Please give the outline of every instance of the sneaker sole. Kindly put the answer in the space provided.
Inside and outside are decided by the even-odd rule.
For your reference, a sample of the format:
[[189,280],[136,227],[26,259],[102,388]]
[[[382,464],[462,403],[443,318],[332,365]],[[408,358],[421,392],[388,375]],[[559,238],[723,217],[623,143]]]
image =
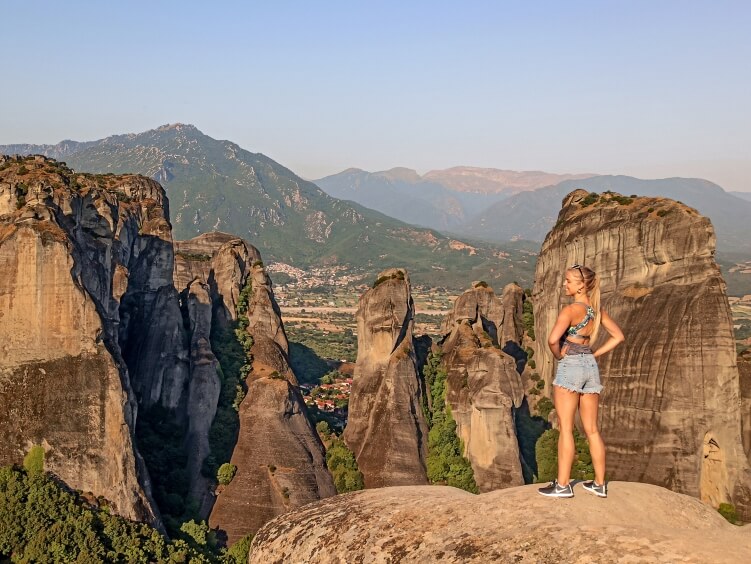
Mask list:
[[574,494],[573,493],[569,494],[549,494],[543,493],[538,491],[538,495],[539,494],[546,497],[565,498],[573,498]]

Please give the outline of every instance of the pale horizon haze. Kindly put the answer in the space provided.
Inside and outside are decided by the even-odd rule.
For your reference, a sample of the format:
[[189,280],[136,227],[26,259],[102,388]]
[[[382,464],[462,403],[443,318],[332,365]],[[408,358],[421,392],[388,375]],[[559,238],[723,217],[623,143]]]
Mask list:
[[123,133],[136,133],[174,122],[191,123],[211,137],[230,140],[250,151],[264,153],[308,180],[354,167],[374,172],[403,165],[421,172],[458,166],[571,173],[626,174],[642,178],[697,177],[713,181],[730,191],[751,191],[751,38],[751,1],[720,1],[460,2],[249,2],[139,1],[116,3],[44,0],[32,3],[2,2],[3,32],[0,36],[4,81],[0,94],[0,144],[54,144],[66,139],[86,141]]

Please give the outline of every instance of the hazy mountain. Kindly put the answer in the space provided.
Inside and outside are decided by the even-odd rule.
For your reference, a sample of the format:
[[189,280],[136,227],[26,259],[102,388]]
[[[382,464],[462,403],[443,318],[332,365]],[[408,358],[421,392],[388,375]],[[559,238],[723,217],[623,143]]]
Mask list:
[[351,200],[365,206],[406,222],[437,229],[455,230],[475,215],[512,194],[545,186],[570,178],[588,177],[592,175],[559,175],[541,172],[521,172],[468,167],[457,167],[449,169],[431,171],[422,176],[412,169],[399,168],[378,172],[369,172],[353,168],[315,181],[326,193],[337,198]]
[[730,194],[739,198],[746,200],[751,201],[751,192],[747,192],[731,191]]
[[339,264],[360,267],[372,274],[391,266],[407,267],[414,282],[464,287],[473,279],[486,279],[497,284],[513,280],[530,284],[534,259],[529,251],[516,251],[492,244],[452,239],[434,231],[416,228],[353,203],[337,200],[264,155],[247,151],[232,142],[215,140],[191,125],[175,124],[136,134],[117,135],[93,142],[79,143],[67,141],[55,146],[12,145],[0,147],[0,153],[40,153],[63,158],[74,170],[97,173],[140,173],[158,180],[164,187],[170,200],[170,213],[175,239],[187,239],[208,231],[220,230],[242,236],[259,248],[266,260],[276,260],[304,267],[325,264]]
[[334,197],[353,201],[365,206],[406,222],[438,229],[454,229],[484,208],[506,197],[498,194],[470,194],[454,191],[437,182],[425,180],[412,170],[404,168],[396,168],[391,170],[371,173],[357,169],[348,169],[338,174],[314,181],[320,187],[328,194]]
[[482,194],[501,194],[510,195],[543,187],[550,186],[565,180],[589,178],[597,175],[591,174],[557,174],[538,171],[516,171],[488,168],[466,167],[454,167],[449,169],[428,171],[422,178],[436,182],[455,191]]
[[657,180],[643,180],[625,176],[598,176],[585,179],[564,181],[556,185],[514,195],[488,209],[465,223],[456,231],[467,236],[474,236],[498,242],[519,239],[542,241],[557,219],[562,198],[573,190],[579,188],[600,193],[609,190],[628,196],[633,194],[641,196],[664,197],[680,201],[696,209],[711,220],[717,235],[719,252],[751,252],[751,233],[748,226],[751,215],[751,203],[723,190],[720,186],[705,180],[685,178],[673,178]]

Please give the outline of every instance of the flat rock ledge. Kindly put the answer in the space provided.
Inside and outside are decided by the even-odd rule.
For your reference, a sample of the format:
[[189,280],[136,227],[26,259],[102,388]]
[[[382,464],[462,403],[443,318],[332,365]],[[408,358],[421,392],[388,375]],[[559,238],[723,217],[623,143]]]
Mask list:
[[714,510],[694,498],[651,485],[625,482],[611,482],[608,499],[600,499],[584,491],[580,483],[574,486],[574,499],[550,499],[537,494],[538,485],[529,485],[474,495],[454,488],[434,486],[412,486],[381,488],[340,495],[317,502],[276,518],[259,530],[251,546],[250,563],[328,562],[337,563],[458,562],[657,562],[736,563],[745,561],[751,553],[751,526],[738,527],[728,523]]

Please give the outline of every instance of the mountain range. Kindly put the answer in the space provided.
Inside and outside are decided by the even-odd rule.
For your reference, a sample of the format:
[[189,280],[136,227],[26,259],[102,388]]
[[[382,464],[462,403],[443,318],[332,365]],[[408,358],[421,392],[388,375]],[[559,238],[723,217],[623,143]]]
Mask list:
[[443,171],[432,171],[423,176],[406,168],[374,173],[353,169],[315,181],[323,190],[336,197],[345,198],[414,224],[450,231],[462,237],[470,237],[500,243],[521,240],[541,242],[556,222],[562,198],[575,189],[583,189],[593,192],[615,191],[621,194],[670,198],[684,202],[710,218],[716,230],[719,252],[751,254],[748,220],[751,215],[751,194],[727,192],[717,185],[706,180],[691,178],[675,178],[647,180],[624,176],[588,175],[557,175],[535,172],[519,172],[462,167]]
[[536,171],[521,172],[473,167],[456,167],[448,169],[431,171],[421,176],[416,171],[406,168],[397,168],[373,173],[353,168],[313,181],[331,196],[352,201],[406,222],[435,229],[461,232],[465,224],[488,207],[515,194],[554,184],[567,179],[587,178],[594,175],[560,175]]
[[531,283],[535,252],[491,243],[452,238],[430,229],[415,227],[354,203],[336,199],[263,154],[250,152],[229,141],[212,139],[191,125],[171,124],[141,133],[117,135],[90,142],[64,141],[56,145],[0,145],[0,154],[40,154],[63,160],[76,171],[103,174],[137,173],[159,180],[169,197],[170,217],[175,239],[188,239],[205,232],[220,230],[243,237],[257,246],[266,259],[291,264],[302,268],[325,265],[348,265],[370,276],[388,267],[408,265],[414,283],[464,288],[471,280],[482,279],[499,284],[515,280],[522,284]]

